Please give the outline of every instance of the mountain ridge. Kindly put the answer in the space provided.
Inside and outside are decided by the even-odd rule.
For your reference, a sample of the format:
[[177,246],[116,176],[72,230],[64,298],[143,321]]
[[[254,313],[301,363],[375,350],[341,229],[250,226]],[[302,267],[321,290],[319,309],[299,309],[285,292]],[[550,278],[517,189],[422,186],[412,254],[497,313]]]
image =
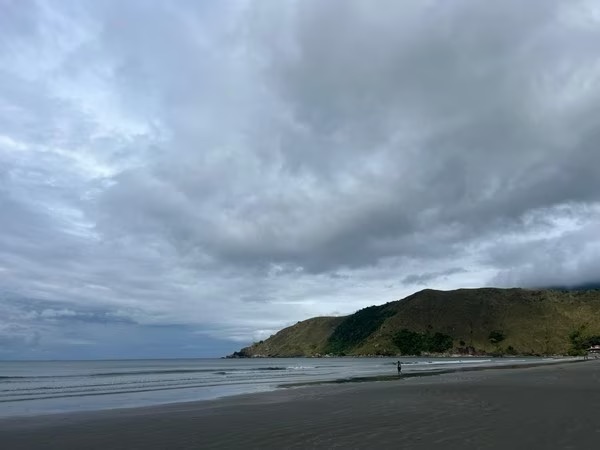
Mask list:
[[284,357],[338,355],[360,356],[373,355],[389,356],[394,355],[428,353],[551,355],[580,353],[586,341],[600,334],[600,289],[582,290],[503,288],[488,287],[447,291],[425,289],[398,300],[367,307],[347,316],[310,318],[283,329],[266,340],[255,343],[231,355],[235,357]]

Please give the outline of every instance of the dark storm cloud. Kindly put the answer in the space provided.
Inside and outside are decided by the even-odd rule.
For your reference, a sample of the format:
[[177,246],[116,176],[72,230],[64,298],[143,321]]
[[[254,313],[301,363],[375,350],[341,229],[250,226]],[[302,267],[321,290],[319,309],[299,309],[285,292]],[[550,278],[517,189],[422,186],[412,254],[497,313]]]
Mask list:
[[[376,195],[364,210],[358,201],[355,211],[362,220],[351,220],[322,247],[310,249],[316,260],[344,265],[358,257],[365,265],[391,253],[417,256],[431,245],[449,251],[454,244],[501,229],[530,211],[571,202],[591,202],[600,198],[599,178],[592,175],[600,160],[600,153],[589,146],[597,129],[597,92],[576,83],[578,74],[594,75],[597,50],[588,43],[597,31],[569,27],[558,2],[531,2],[518,6],[512,2],[491,5],[468,2],[391,3],[375,12],[363,2],[328,2],[327,7],[317,2],[300,2],[290,28],[295,31],[295,55],[277,53],[272,60],[273,75],[295,119],[320,142],[329,139],[327,147],[312,146],[319,157],[303,159],[304,164],[331,167],[331,176],[338,176],[340,171],[354,174],[364,193]],[[384,162],[374,178],[362,180],[356,167],[381,157]],[[416,230],[427,230],[431,242],[415,241]],[[408,134],[407,141],[390,142],[397,131]],[[561,97],[575,96],[573,105],[560,105]],[[454,235],[447,242],[443,228],[452,225]]]
[[490,264],[499,269],[498,273],[492,281],[494,284],[536,287],[553,286],[565,286],[593,285],[600,280],[599,266],[600,260],[600,247],[597,240],[598,220],[598,211],[592,212],[580,207],[576,216],[579,223],[577,227],[571,226],[557,236],[552,236],[534,239],[524,245],[503,242],[490,245],[485,257],[489,259]]
[[[276,126],[268,130],[254,129],[253,141],[241,135],[239,147],[207,163],[206,153],[214,151],[213,136],[198,136],[195,148],[180,147],[179,161],[168,160],[152,171],[122,180],[112,188],[108,212],[122,199],[140,203],[130,222],[143,222],[183,248],[198,248],[224,263],[243,265],[293,264],[312,272],[377,264],[382,258],[398,256],[418,257],[453,252],[455,244],[489,234],[518,222],[528,211],[573,202],[593,202],[600,194],[599,178],[592,176],[600,155],[590,145],[596,132],[594,92],[586,92],[565,74],[565,63],[582,74],[593,70],[597,50],[588,44],[596,35],[594,30],[569,26],[560,3],[543,1],[518,6],[510,1],[494,6],[470,2],[440,3],[385,3],[385,14],[362,2],[302,2],[291,6],[254,6],[260,19],[249,27],[259,36],[256,51],[266,60],[260,72],[273,89],[276,110],[261,113]],[[203,70],[188,59],[172,59],[177,74]],[[169,105],[176,118],[195,101],[177,98]],[[291,48],[272,43],[284,27]],[[221,86],[233,89],[232,97],[245,97],[244,86]],[[574,105],[561,105],[561,97],[575,96]],[[225,117],[237,125],[239,110]],[[146,197],[147,190],[162,192],[160,198]],[[260,147],[269,137],[276,142],[267,149]],[[222,54],[216,64],[230,66]],[[240,132],[225,126],[228,135]],[[191,105],[192,111],[202,112],[202,107]],[[566,77],[563,91],[555,91]]]
[[[600,219],[600,152],[595,148],[600,130],[599,5],[596,1],[475,2],[471,1],[309,1],[133,2],[4,2],[0,31],[0,289],[24,298],[22,307],[0,299],[4,314],[0,336],[17,336],[19,341],[40,344],[46,335],[60,343],[56,321],[120,318],[145,333],[159,325],[190,327],[186,333],[243,341],[261,338],[290,323],[314,315],[344,312],[405,295],[417,284],[446,288],[489,284],[529,286],[588,283],[600,280],[597,226]],[[31,297],[48,304],[32,311]],[[62,338],[76,346],[79,337]]]

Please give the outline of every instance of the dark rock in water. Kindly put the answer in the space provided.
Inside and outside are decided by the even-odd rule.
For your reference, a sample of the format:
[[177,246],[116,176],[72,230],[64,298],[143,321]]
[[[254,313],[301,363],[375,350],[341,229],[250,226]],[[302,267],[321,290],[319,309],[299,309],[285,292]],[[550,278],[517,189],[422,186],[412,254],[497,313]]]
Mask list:
[[230,358],[249,358],[252,356],[243,351],[245,350],[243,348],[242,350],[238,352],[239,351],[234,352],[230,355],[228,355],[224,358],[232,359]]

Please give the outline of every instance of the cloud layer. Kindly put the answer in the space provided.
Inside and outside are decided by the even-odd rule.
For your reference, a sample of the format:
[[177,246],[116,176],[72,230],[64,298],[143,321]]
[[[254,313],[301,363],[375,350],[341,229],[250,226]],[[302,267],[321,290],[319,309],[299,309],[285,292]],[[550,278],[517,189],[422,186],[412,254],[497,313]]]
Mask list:
[[[349,313],[358,308],[398,298],[423,287],[574,285],[599,282],[600,160],[600,49],[600,3],[593,1],[507,1],[495,4],[466,1],[236,1],[76,2],[6,0],[0,3],[0,236],[0,357],[81,355],[82,341],[110,356],[114,329],[136,334],[141,342],[159,339],[177,355],[205,355],[267,336],[287,324],[315,315]],[[130,356],[145,353],[131,346]]]

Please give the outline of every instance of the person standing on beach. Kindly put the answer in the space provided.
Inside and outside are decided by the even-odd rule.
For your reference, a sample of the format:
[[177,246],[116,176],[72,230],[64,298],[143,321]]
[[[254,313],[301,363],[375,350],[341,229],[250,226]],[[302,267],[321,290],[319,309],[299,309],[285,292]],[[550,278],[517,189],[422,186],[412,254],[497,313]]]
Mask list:
[[397,368],[398,374],[401,374],[401,363],[398,359],[397,364]]

